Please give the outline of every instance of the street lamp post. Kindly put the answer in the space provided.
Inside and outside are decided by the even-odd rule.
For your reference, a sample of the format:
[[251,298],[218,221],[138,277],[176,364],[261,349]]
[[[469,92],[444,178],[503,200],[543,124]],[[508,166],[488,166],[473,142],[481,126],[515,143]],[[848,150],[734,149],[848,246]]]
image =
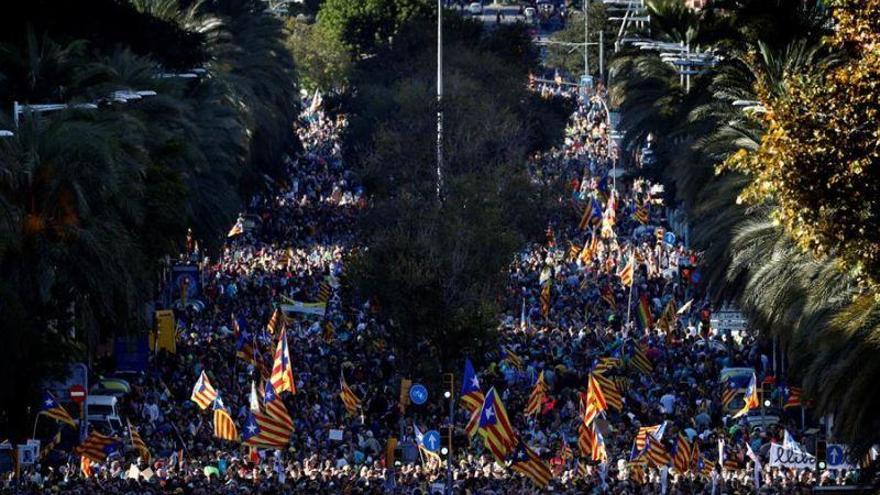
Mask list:
[[443,123],[442,100],[443,95],[442,62],[442,0],[438,0],[437,3],[437,138],[436,161],[436,194],[438,202],[442,202],[442,197],[443,179],[442,175],[443,153]]
[[[27,112],[40,113],[44,113],[68,109],[84,109],[93,110],[98,109],[98,103],[59,103],[37,104],[22,104],[17,101],[13,101],[13,118],[15,127],[18,129],[21,116]],[[121,103],[143,99],[145,97],[154,96],[158,93],[152,90],[143,90],[137,91],[128,89],[114,91],[108,98],[114,102]],[[1,131],[0,136],[11,136],[12,133],[6,134],[2,133],[10,131]],[[107,99],[99,99],[99,103],[103,101],[107,101]]]
[[98,108],[97,104],[91,103],[73,103],[51,104],[21,104],[15,100],[13,103],[13,118],[15,127],[18,128],[21,115],[26,112],[43,113],[71,108],[76,109],[96,109]]
[[583,0],[584,26],[584,75],[589,75],[589,57],[588,42],[589,44],[588,35],[588,8],[589,0]]

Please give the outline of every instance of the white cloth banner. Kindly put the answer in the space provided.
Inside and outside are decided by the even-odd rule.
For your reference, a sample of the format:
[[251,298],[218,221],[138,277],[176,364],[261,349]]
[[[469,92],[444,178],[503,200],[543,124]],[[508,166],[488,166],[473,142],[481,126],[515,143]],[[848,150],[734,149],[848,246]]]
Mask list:
[[778,444],[771,444],[771,448],[768,452],[769,456],[769,465],[773,467],[783,467],[797,469],[807,469],[811,470],[815,469],[815,465],[816,461],[814,456],[806,452],[793,449],[787,449]]
[[291,301],[291,304],[280,304],[282,311],[290,313],[294,312],[319,316],[323,317],[326,310],[326,303],[311,303],[296,301]]

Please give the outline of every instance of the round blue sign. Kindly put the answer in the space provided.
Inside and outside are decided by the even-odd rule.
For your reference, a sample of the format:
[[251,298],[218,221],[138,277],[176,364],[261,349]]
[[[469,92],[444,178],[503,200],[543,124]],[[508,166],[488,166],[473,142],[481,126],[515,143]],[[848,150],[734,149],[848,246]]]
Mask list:
[[667,232],[664,236],[664,242],[669,245],[674,245],[676,241],[676,237],[674,233],[672,232]]
[[440,449],[441,441],[440,433],[435,430],[431,430],[424,433],[423,441],[423,445],[430,451],[435,452]]
[[844,464],[845,458],[843,453],[843,449],[838,445],[828,445],[826,452],[827,466],[835,466],[839,465]]
[[422,385],[417,383],[412,385],[410,389],[409,394],[411,400],[414,404],[419,405],[423,404],[427,401],[428,397],[428,390]]

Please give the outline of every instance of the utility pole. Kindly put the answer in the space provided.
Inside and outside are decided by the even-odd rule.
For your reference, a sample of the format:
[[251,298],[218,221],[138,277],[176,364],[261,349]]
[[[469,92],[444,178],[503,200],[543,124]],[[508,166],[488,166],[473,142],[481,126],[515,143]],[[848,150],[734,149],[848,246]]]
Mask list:
[[436,192],[438,203],[442,201],[443,178],[442,175],[443,153],[443,123],[442,100],[443,95],[442,64],[442,0],[438,0],[437,5],[437,88],[437,120],[436,181]]
[[588,37],[588,8],[589,0],[583,0],[584,26],[584,75],[590,76],[589,68]]

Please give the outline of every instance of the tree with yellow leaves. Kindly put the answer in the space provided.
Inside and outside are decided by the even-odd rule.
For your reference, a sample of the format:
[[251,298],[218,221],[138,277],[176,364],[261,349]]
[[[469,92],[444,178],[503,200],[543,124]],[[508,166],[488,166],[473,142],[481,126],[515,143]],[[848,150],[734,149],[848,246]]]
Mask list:
[[724,167],[746,173],[753,180],[740,196],[740,200],[754,204],[772,201],[776,206],[771,215],[800,246],[818,255],[837,258],[875,293],[880,286],[880,119],[880,0],[836,0],[832,3],[836,34],[829,40],[829,49],[841,51],[842,61],[826,72],[787,74],[779,92],[770,91],[767,83],[759,78],[757,86],[759,98],[766,111],[764,115],[767,130],[757,151],[736,153],[725,162]]

